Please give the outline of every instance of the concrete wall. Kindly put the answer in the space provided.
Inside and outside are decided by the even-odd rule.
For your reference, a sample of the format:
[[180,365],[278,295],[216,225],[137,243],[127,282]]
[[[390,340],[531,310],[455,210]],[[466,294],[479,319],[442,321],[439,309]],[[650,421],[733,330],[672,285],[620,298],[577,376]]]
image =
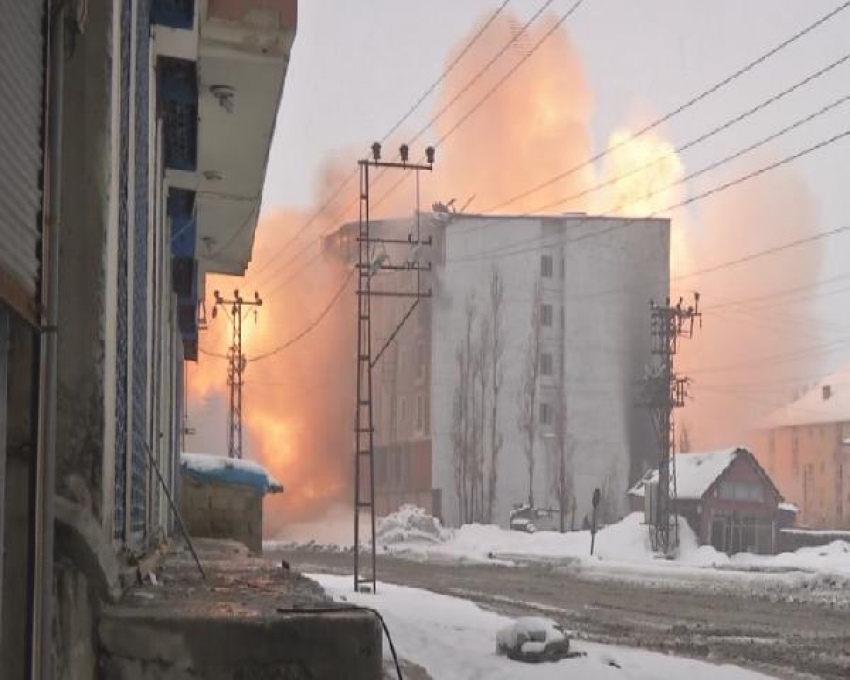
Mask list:
[[770,475],[785,498],[799,507],[797,525],[815,529],[850,529],[850,447],[843,446],[841,442],[850,437],[850,423],[825,423],[814,425],[801,425],[758,432],[754,436],[756,441],[755,452],[760,462]]
[[55,565],[55,597],[57,617],[53,633],[56,664],[55,671],[55,680],[74,680],[98,677],[98,669],[96,619],[98,611],[97,600],[85,575],[69,560],[62,559]]
[[[624,490],[639,477],[649,462],[642,458],[656,449],[648,415],[636,407],[638,396],[636,385],[650,359],[649,301],[666,297],[669,279],[669,221],[643,220],[625,224],[622,220],[578,217],[493,219],[488,217],[460,216],[445,228],[445,262],[436,272],[438,294],[432,302],[433,330],[431,386],[434,486],[442,490],[443,517],[450,523],[457,523],[458,512],[453,473],[451,433],[453,396],[456,378],[455,353],[461,339],[467,295],[473,294],[481,309],[486,309],[491,269],[497,266],[503,278],[505,293],[505,330],[504,380],[499,407],[500,428],[503,435],[495,521],[506,525],[511,506],[528,498],[528,478],[522,438],[517,423],[521,369],[529,334],[534,286],[541,274],[541,254],[553,255],[554,277],[544,280],[544,302],[554,305],[554,325],[544,331],[543,345],[557,355],[561,308],[565,319],[565,373],[568,435],[573,447],[572,462],[578,521],[591,510],[590,500],[594,487],[607,488],[616,511],[626,512]],[[553,471],[548,465],[547,440],[540,436],[536,442],[535,502],[539,505],[556,504],[549,483]],[[540,378],[539,399],[552,399],[553,378]],[[562,276],[559,263],[562,251],[565,263]]]
[[183,474],[181,492],[181,513],[190,535],[194,537],[225,538],[239,541],[246,545],[251,551],[258,554],[262,552],[262,496],[249,487],[219,484],[202,484]]

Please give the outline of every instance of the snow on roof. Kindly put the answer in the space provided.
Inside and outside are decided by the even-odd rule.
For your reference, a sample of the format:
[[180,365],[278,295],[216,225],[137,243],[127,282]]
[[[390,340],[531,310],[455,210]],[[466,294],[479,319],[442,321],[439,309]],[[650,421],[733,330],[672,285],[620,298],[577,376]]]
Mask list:
[[758,428],[763,429],[850,421],[850,365],[826,377],[796,400],[775,410],[759,422]]
[[[729,466],[735,459],[739,452],[746,451],[741,446],[712,452],[700,453],[685,453],[677,454],[675,458],[676,483],[677,497],[681,499],[697,500],[702,498],[714,482]],[[628,494],[637,497],[644,497],[645,484],[658,483],[658,468],[651,470],[629,490]]]
[[782,502],[778,504],[779,511],[780,510],[796,513],[800,512],[798,506],[793,503],[787,502]]
[[196,453],[181,453],[181,468],[183,472],[196,481],[204,483],[215,483],[239,485],[253,487],[259,494],[278,493],[283,491],[283,485],[271,475],[261,464],[251,460],[231,458],[224,456]]

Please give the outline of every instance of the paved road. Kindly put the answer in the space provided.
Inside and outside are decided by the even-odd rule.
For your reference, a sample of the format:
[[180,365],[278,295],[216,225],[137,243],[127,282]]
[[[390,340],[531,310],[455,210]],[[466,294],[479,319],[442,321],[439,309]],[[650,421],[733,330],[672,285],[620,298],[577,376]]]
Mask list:
[[[462,597],[499,612],[511,615],[543,614],[555,619],[585,639],[641,647],[720,662],[736,663],[783,678],[798,680],[815,678],[847,680],[850,676],[850,594],[846,585],[825,579],[801,579],[801,587],[779,589],[769,576],[751,575],[743,588],[738,577],[715,577],[706,582],[696,579],[669,579],[656,576],[650,579],[601,578],[569,566],[532,564],[521,567],[446,564],[411,561],[381,555],[378,568],[380,580]],[[294,568],[306,572],[351,573],[351,554],[295,549],[269,555],[275,559],[286,558]]]

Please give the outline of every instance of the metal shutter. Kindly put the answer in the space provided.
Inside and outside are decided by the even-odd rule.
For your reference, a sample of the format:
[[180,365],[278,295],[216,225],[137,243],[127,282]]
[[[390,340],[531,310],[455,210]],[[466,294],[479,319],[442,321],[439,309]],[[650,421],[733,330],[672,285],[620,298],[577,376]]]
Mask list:
[[147,513],[149,497],[148,478],[147,402],[149,337],[148,328],[148,306],[149,284],[148,280],[149,190],[149,131],[150,121],[149,108],[150,86],[149,72],[150,26],[149,22],[150,10],[147,0],[137,0],[136,44],[135,119],[134,123],[135,145],[135,166],[134,170],[135,196],[132,234],[133,240],[133,351],[131,360],[132,370],[132,457],[131,528],[133,542],[138,543],[147,536]]
[[41,192],[44,59],[43,28],[44,0],[0,0],[0,115],[0,230],[0,298],[33,317],[39,262]]

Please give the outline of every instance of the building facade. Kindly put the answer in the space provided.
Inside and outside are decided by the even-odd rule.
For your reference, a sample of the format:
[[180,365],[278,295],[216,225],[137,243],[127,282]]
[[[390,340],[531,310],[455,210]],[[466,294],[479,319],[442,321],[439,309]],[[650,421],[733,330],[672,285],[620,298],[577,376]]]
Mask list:
[[120,594],[119,573],[129,562],[156,548],[175,527],[166,495],[178,493],[183,361],[196,359],[204,276],[208,272],[242,274],[250,258],[267,155],[295,28],[296,2],[249,0],[115,0],[111,2],[28,1],[4,4],[0,12],[0,98],[4,103],[3,145],[15,153],[0,155],[0,231],[4,244],[0,258],[0,575],[0,675],[4,678],[88,678],[97,676],[97,647],[93,638],[98,606]]
[[[669,285],[669,220],[600,218],[578,215],[543,217],[480,216],[441,212],[419,216],[422,234],[433,238],[433,245],[421,258],[432,263],[432,272],[422,275],[421,286],[432,291],[432,297],[419,305],[375,368],[376,505],[382,515],[406,503],[421,505],[452,526],[471,519],[508,525],[511,509],[529,499],[529,478],[526,454],[527,431],[519,426],[521,395],[534,317],[540,327],[533,404],[534,474],[530,493],[537,507],[555,507],[558,497],[552,482],[563,441],[572,516],[588,514],[594,487],[604,489],[611,515],[625,511],[624,492],[647,468],[646,452],[655,449],[649,414],[637,407],[638,383],[650,361],[650,301],[665,299]],[[411,302],[403,299],[373,299],[373,346],[378,347],[390,336]],[[491,288],[495,275],[502,291],[498,336],[500,349],[498,399],[493,398],[492,366],[476,348],[493,342]],[[326,247],[352,263],[356,255],[356,224],[347,224],[326,241]],[[372,223],[374,232],[403,238],[415,229],[415,219]],[[373,286],[409,290],[412,285],[409,272],[380,274]],[[407,257],[404,249],[387,253],[391,262]],[[462,423],[457,420],[463,402],[470,415]],[[492,441],[497,441],[497,465],[491,465]]]
[[[730,554],[745,552],[760,554],[772,554],[777,551],[780,543],[780,531],[788,522],[782,496],[770,477],[749,450],[740,447],[706,453],[682,453],[676,455],[675,468],[677,493],[676,498],[676,512],[685,519],[700,543]],[[645,512],[648,521],[653,518],[652,495],[658,484],[658,470],[653,469],[628,491],[632,511]]]
[[783,495],[798,508],[797,523],[802,527],[824,530],[835,529],[850,529],[850,370],[844,369],[825,378],[794,401],[778,409],[765,418],[753,436],[758,445],[756,449],[760,461],[776,482]]

